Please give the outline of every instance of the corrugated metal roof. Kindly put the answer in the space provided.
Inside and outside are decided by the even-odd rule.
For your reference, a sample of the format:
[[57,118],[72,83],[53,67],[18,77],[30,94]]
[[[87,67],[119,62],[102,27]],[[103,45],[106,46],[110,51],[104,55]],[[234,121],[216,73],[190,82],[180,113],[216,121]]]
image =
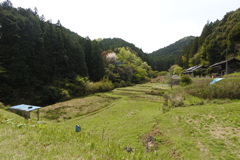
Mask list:
[[8,108],[11,109],[19,110],[26,111],[32,111],[38,109],[40,109],[42,107],[29,105],[23,104],[19,105],[18,105],[10,107]]
[[194,66],[192,67],[191,67],[185,70],[189,71],[193,70],[199,66]]
[[182,73],[191,73],[195,70],[200,68],[204,66],[202,65],[197,66],[199,65],[191,67],[187,69]]
[[219,62],[212,65],[209,67],[213,67],[218,65],[225,64],[225,63],[233,60],[240,61],[240,60],[239,60],[235,58],[231,58],[231,59]]

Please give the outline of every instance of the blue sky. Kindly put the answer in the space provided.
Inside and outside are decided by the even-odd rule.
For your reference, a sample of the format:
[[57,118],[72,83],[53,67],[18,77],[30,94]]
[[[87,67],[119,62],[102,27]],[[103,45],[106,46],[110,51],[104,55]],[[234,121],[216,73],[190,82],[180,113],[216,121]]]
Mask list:
[[[53,23],[56,23],[59,19],[62,25],[84,37],[88,36],[92,39],[103,38],[121,38],[136,45],[137,47],[142,48],[144,52],[150,53],[163,47],[167,46],[184,37],[192,35],[193,36],[200,36],[202,30],[207,21],[221,20],[226,13],[240,8],[240,0],[157,0],[66,0],[11,0],[14,7],[30,8],[34,10],[35,6],[38,10],[39,15],[44,15],[47,20],[51,19]],[[0,0],[1,3],[4,0]]]

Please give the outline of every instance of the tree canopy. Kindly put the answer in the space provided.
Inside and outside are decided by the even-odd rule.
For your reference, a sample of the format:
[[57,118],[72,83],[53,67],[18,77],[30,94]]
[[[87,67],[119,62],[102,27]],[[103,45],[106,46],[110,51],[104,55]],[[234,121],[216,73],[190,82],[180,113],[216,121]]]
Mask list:
[[[186,68],[190,66],[201,64],[204,65],[210,65],[223,60],[227,58],[240,57],[239,47],[240,43],[240,9],[227,13],[222,20],[217,20],[214,22],[208,22],[204,27],[201,36],[197,38],[189,45],[185,49],[183,57],[182,57],[184,61],[182,66]],[[226,57],[226,50],[228,50],[228,57]]]
[[[88,37],[84,38],[62,26],[60,20],[54,25],[51,21],[45,19],[43,15],[39,16],[36,7],[33,12],[32,9],[14,8],[9,0],[0,4],[0,95],[0,101],[9,104],[14,104],[25,103],[39,105],[45,105],[68,99],[75,97],[86,95],[87,81],[90,80],[96,82],[107,77],[112,81],[118,83],[139,83],[145,81],[150,74],[146,72],[152,69],[142,59],[146,59],[147,55],[133,45],[119,39],[113,39],[106,42],[102,39],[94,40],[89,39]],[[108,53],[111,49],[117,52],[118,62],[109,64],[105,58],[104,53]],[[128,47],[129,45],[131,48],[125,48],[117,49],[120,47]],[[128,62],[127,57],[133,60]]]
[[183,38],[168,46],[153,52],[150,54],[149,55],[151,58],[152,63],[149,64],[152,64],[153,69],[160,71],[167,71],[172,65],[177,64],[181,65],[181,57],[184,53],[184,48],[192,42],[195,38],[196,37],[191,36]]

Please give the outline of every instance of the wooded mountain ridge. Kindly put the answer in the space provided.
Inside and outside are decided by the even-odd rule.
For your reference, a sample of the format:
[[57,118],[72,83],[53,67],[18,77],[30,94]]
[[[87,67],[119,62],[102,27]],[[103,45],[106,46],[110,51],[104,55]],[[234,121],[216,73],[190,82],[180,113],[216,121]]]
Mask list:
[[229,12],[224,16],[222,20],[217,20],[214,22],[208,22],[204,27],[202,32],[200,36],[195,39],[185,48],[184,53],[179,64],[180,65],[185,68],[199,64],[207,66],[223,60],[235,57],[240,59],[240,9],[236,9],[238,10]]
[[[240,9],[236,9],[238,10],[226,13],[222,20],[217,20],[214,22],[208,22],[203,28],[201,35],[198,37],[190,36],[183,38],[168,46],[160,49],[151,53],[147,55],[141,51],[142,54],[138,54],[155,70],[162,71],[167,71],[172,65],[177,64],[185,69],[192,66],[197,65],[201,65],[208,66],[217,62],[234,57],[240,59]],[[129,46],[134,45],[126,42],[123,44]],[[110,42],[114,44],[114,41]]]
[[[107,39],[102,41],[90,40],[88,37],[84,38],[73,32],[61,25],[60,20],[55,25],[49,20],[45,20],[44,16],[39,16],[37,10],[18,8],[14,8],[9,0],[0,4],[0,98],[0,102],[8,104],[17,104],[22,103],[40,105],[46,105],[76,97],[82,96],[96,92],[110,90],[115,87],[119,87],[144,82],[153,76],[153,72],[150,66],[141,59],[148,57],[143,52],[132,44],[126,44],[123,40],[117,39],[110,40],[113,42],[117,41],[118,45],[111,45]],[[95,84],[92,82],[100,82]]]
[[[186,37],[167,47],[158,50],[148,55],[133,44],[125,41],[119,38],[92,40],[87,37],[84,38],[73,32],[61,25],[60,20],[55,25],[49,20],[45,20],[44,16],[39,16],[37,10],[18,8],[14,8],[9,0],[0,4],[0,77],[1,81],[0,86],[0,101],[9,104],[16,104],[23,103],[45,105],[96,92],[109,90],[118,87],[144,82],[156,75],[152,69],[160,71],[167,70],[172,64],[177,64],[185,68],[198,64],[208,65],[226,58],[225,52],[228,47],[228,57],[239,57],[240,35],[240,9],[227,13],[221,21],[209,22],[204,26],[202,33],[200,37]],[[89,82],[100,82],[97,86],[91,86]]]
[[187,46],[197,37],[191,36],[187,36],[189,37],[185,37],[166,47],[160,49],[149,54],[149,55],[151,58],[154,69],[158,70],[159,71],[164,71],[168,70],[171,66],[171,65],[178,64],[181,59],[181,57],[184,53],[183,52],[186,47]]
[[238,10],[226,13],[222,20],[217,20],[214,22],[208,22],[203,28],[201,35],[198,37],[188,37],[185,42],[183,37],[183,39],[175,43],[164,48],[158,50],[150,54],[150,57],[153,57],[152,62],[152,67],[160,71],[169,69],[171,65],[176,64],[186,69],[187,68],[196,65],[201,65],[208,66],[217,62],[234,57],[240,59],[240,9],[236,9]]
[[101,42],[101,43],[104,47],[106,49],[115,50],[117,48],[124,47],[131,48],[137,55],[138,56],[144,61],[148,63],[150,66],[151,64],[150,57],[139,48],[135,46],[135,45],[124,40],[120,38],[104,38]]

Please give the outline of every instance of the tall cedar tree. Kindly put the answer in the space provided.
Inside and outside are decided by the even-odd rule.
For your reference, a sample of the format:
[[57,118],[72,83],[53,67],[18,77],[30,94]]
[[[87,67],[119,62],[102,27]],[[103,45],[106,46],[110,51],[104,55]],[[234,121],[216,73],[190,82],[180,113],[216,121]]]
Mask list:
[[99,42],[98,42],[94,40],[92,43],[92,51],[89,57],[90,59],[89,58],[90,62],[90,65],[88,66],[89,71],[89,75],[90,79],[94,81],[98,81],[102,79],[104,77],[105,71],[103,59],[102,54],[102,50]]
[[31,9],[13,8],[10,1],[7,1],[0,4],[0,65],[1,69],[0,80],[0,102],[3,102],[7,104],[16,104],[23,103],[36,104],[40,105],[53,103],[62,100],[62,91],[64,90],[70,93],[75,89],[69,87],[69,83],[78,83],[74,80],[79,76],[84,77],[88,75],[84,54],[80,41],[81,37],[58,24],[57,25],[53,24],[49,21],[46,22],[38,16],[36,10],[34,13]]

